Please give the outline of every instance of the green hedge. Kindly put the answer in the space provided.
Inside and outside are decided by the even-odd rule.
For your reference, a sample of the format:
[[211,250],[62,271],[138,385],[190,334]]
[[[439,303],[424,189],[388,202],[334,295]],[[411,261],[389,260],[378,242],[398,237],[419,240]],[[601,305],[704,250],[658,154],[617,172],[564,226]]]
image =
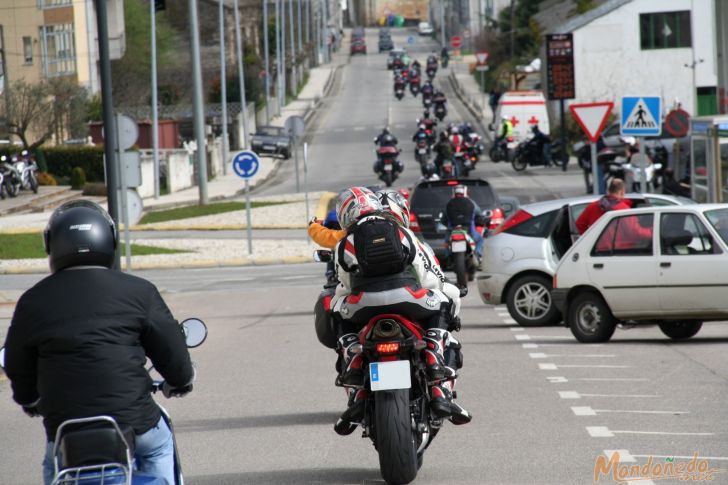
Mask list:
[[[104,146],[67,146],[49,147],[44,146],[41,148],[48,168],[48,172],[57,177],[71,177],[73,169],[76,167],[82,168],[86,176],[88,182],[104,182]],[[13,153],[18,153],[23,149],[17,148],[2,147],[0,150],[0,155],[10,155]]]

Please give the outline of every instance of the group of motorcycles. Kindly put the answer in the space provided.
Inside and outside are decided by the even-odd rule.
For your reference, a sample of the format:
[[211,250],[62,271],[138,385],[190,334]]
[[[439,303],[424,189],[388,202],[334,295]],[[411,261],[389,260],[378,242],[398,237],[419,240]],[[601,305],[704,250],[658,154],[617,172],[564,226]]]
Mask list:
[[[422,78],[421,67],[418,61],[414,61],[411,65],[407,65],[402,57],[396,57],[393,62],[394,86],[394,94],[398,101],[402,99],[408,86],[412,96],[417,97],[422,90],[423,94],[423,103],[427,109],[433,102],[432,97],[433,93],[431,89],[427,92],[421,89],[423,83]],[[427,78],[426,84],[431,84],[435,77],[438,69],[438,62],[436,57],[430,56],[427,61],[425,71]]]
[[7,197],[16,197],[21,189],[27,190],[31,190],[35,193],[38,193],[38,182],[36,174],[38,167],[36,163],[27,150],[24,150],[20,153],[9,156],[5,155],[0,156],[0,199],[4,199]]

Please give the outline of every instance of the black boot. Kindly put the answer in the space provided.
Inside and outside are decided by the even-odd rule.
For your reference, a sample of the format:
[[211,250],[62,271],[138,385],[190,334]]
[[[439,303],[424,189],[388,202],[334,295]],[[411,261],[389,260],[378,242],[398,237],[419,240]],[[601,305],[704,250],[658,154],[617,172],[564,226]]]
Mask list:
[[347,410],[343,413],[334,425],[334,429],[336,433],[343,436],[351,434],[364,417],[366,399],[368,396],[368,391],[361,389],[351,389],[350,392],[349,402]]
[[354,386],[363,386],[364,382],[364,375],[362,367],[363,359],[363,355],[352,353],[352,347],[360,342],[358,334],[350,333],[342,336],[337,343],[343,360],[342,371],[338,379],[339,385]]
[[427,374],[429,382],[438,382],[447,379],[451,379],[456,377],[456,370],[446,365],[444,358],[445,348],[449,339],[449,332],[440,328],[427,330],[424,340],[428,346],[424,351]]
[[455,401],[452,391],[450,390],[451,380],[441,385],[435,385],[430,388],[431,402],[430,401],[431,408],[435,415],[441,418],[448,418],[454,425],[460,425],[469,423],[472,419],[472,415]]

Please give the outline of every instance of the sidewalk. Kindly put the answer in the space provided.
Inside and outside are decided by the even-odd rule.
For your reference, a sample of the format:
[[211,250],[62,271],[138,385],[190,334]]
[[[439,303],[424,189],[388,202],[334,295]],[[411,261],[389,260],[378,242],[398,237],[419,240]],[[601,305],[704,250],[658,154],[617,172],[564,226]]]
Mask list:
[[[262,239],[256,239],[253,244],[253,254],[248,254],[244,231],[238,240],[194,239],[194,234],[181,240],[161,239],[144,239],[134,240],[132,231],[132,243],[187,251],[177,254],[134,256],[131,263],[134,269],[205,267],[252,264],[274,264],[309,261],[313,246],[308,242],[305,230],[307,223],[306,204],[303,193],[278,196],[251,197],[252,201],[272,201],[286,203],[251,209],[252,228],[257,229],[284,228],[301,230],[301,241]],[[271,124],[281,126],[289,116],[301,116],[306,120],[311,117],[331,87],[336,69],[348,61],[348,49],[344,51],[343,46],[332,58],[332,63],[310,69],[308,80],[298,97],[282,109],[280,115],[271,118]],[[132,227],[132,230],[214,230],[246,228],[246,210]],[[244,202],[244,181],[235,175],[229,164],[225,174],[207,182],[208,201],[232,200]],[[40,232],[44,229],[52,212],[50,208],[42,212],[7,215],[0,217],[0,233]],[[155,198],[151,197],[143,200],[144,210],[156,210],[197,204],[199,200],[199,188],[194,186],[177,192]],[[23,260],[0,260],[0,274],[48,272],[47,259],[27,259]],[[251,183],[251,190],[274,176],[281,165],[288,162],[278,158],[262,157],[259,173]],[[308,217],[322,216],[319,202],[327,202],[332,194],[320,192],[309,194]],[[98,197],[83,197],[106,206],[106,199]],[[27,205],[33,204],[34,197],[28,197]],[[47,191],[43,190],[38,197],[44,196]]]

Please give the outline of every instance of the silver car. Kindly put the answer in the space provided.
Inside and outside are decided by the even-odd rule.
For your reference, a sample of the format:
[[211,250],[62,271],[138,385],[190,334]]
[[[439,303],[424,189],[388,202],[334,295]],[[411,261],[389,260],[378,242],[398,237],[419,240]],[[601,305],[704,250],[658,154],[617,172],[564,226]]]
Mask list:
[[[484,243],[481,272],[477,279],[478,291],[484,303],[494,305],[506,303],[509,313],[517,323],[524,327],[557,324],[563,317],[551,302],[552,279],[557,263],[578,237],[575,222],[587,205],[598,197],[593,195],[584,196],[540,202],[523,206],[487,237]],[[633,201],[633,207],[649,205],[657,206],[695,204],[691,199],[659,194],[646,194],[630,193],[625,197]]]

